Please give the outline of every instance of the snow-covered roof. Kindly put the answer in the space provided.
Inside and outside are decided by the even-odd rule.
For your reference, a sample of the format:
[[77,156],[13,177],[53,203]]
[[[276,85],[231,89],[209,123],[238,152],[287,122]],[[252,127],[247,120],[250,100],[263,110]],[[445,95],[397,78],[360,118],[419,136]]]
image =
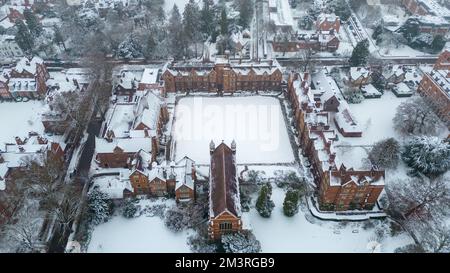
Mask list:
[[140,82],[144,84],[152,84],[157,83],[159,70],[158,68],[145,68]]
[[365,85],[361,87],[361,90],[363,94],[372,95],[382,95],[382,93],[378,90],[371,84],[367,84],[369,85]]
[[418,3],[422,5],[421,6],[427,9],[428,11],[429,12],[438,16],[441,16],[448,19],[449,17],[450,19],[450,10],[440,4],[434,0],[417,0]]
[[312,74],[312,80],[316,91],[320,93],[321,94],[326,92],[335,94],[339,92],[340,89],[334,79],[326,74],[325,70],[320,70],[319,72]]
[[151,142],[151,138],[128,138],[114,139],[110,142],[105,139],[96,137],[95,146],[96,144],[96,153],[113,153],[116,148],[120,148],[125,153],[136,153],[141,149],[147,152],[151,152],[152,148]]
[[350,70],[350,76],[352,80],[356,80],[360,78],[361,77],[365,78],[369,77],[371,72],[368,68],[362,67],[351,67]]
[[155,131],[158,126],[158,122],[162,107],[163,101],[160,97],[150,90],[148,90],[146,94],[142,97],[140,99],[136,106],[134,111],[136,116],[132,126],[134,130],[140,124],[144,124],[149,130]]
[[395,88],[397,93],[403,94],[407,94],[412,93],[412,91],[408,85],[403,82],[400,83],[395,85],[397,86],[393,87]]
[[210,217],[215,217],[225,212],[227,212],[236,217],[240,217],[241,213],[240,206],[239,188],[236,165],[233,152],[226,144],[222,143],[216,148],[215,148],[211,156],[210,173],[210,191],[209,195],[210,203]]
[[[342,101],[338,108],[339,112],[338,111],[335,115],[335,120],[337,124],[344,132],[349,133],[361,133],[362,131],[361,127],[359,125],[350,110],[347,103],[344,101]],[[378,92],[376,89],[375,90]]]
[[34,75],[36,74],[37,65],[39,64],[43,64],[45,62],[39,57],[35,56],[30,60],[26,57],[21,58],[19,62],[16,65],[13,70],[18,73],[22,73],[25,71],[30,73]]
[[177,162],[173,168],[173,170],[176,174],[177,179],[176,183],[176,187],[175,190],[183,186],[185,186],[193,190],[194,188],[193,170],[194,166],[194,161],[188,157],[183,158]]
[[319,23],[328,22],[334,22],[340,18],[333,13],[320,13],[317,19]]
[[94,178],[92,189],[97,188],[101,192],[105,193],[110,199],[123,199],[123,193],[126,188],[128,190],[133,193],[133,189],[129,180],[127,179],[122,179],[123,176],[119,176],[103,176]]
[[88,69],[78,68],[70,68],[65,70],[59,71],[55,71],[49,72],[50,77],[47,81],[47,86],[56,88],[58,92],[65,92],[80,91],[90,83],[91,75],[90,71]]
[[121,103],[116,103],[113,108],[107,123],[107,128],[106,132],[113,132],[115,138],[122,138],[129,137],[130,130],[133,122],[135,118],[133,111],[135,106],[134,104],[126,103],[125,104]]
[[443,92],[445,94],[450,98],[450,70],[432,70],[429,75],[432,79],[439,87]]

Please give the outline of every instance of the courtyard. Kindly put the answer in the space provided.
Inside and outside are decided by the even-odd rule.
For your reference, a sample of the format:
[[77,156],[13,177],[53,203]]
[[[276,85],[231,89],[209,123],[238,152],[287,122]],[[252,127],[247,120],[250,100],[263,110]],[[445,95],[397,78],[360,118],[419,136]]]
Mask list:
[[171,132],[175,142],[175,159],[179,160],[185,156],[192,158],[197,164],[209,164],[210,159],[209,150],[209,145],[212,139],[218,146],[222,141],[229,145],[235,139],[237,146],[236,159],[238,164],[274,164],[291,163],[295,161],[280,103],[277,98],[261,96],[249,96],[247,97],[224,97],[220,98],[208,97],[193,97],[181,98],[176,106],[174,124]]

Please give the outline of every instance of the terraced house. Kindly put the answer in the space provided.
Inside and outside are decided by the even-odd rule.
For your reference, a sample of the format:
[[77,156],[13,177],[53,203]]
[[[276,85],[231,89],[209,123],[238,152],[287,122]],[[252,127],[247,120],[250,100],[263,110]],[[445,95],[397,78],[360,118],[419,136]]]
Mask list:
[[303,149],[304,155],[308,158],[317,189],[318,202],[321,210],[330,210],[373,209],[384,187],[385,172],[374,168],[367,170],[356,170],[351,166],[346,166],[337,154],[335,142],[340,138],[337,131],[344,137],[359,137],[363,133],[355,121],[344,99],[338,95],[338,90],[332,90],[336,87],[327,88],[327,83],[335,81],[325,75],[315,76],[313,81],[308,73],[300,74],[296,73],[289,76],[288,85],[288,97],[291,102],[296,128],[299,133],[299,142]]

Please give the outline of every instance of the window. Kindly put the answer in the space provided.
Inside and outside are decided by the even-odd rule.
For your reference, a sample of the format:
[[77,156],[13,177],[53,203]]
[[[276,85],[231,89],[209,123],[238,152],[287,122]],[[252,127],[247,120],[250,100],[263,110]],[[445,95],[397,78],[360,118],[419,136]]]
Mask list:
[[219,224],[219,227],[221,231],[228,231],[232,230],[232,223],[230,222],[223,222]]

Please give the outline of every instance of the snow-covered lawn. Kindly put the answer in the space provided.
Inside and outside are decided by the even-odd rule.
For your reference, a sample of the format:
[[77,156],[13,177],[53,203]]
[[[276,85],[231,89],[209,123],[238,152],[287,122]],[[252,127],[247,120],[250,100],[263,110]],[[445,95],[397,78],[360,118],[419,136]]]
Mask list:
[[[263,252],[286,252],[290,253],[319,252],[363,253],[371,252],[367,245],[371,242],[376,241],[375,227],[369,228],[365,230],[362,228],[363,222],[351,222],[345,225],[341,223],[322,221],[312,217],[308,211],[301,211],[292,218],[286,217],[283,213],[282,206],[285,195],[284,190],[280,189],[275,186],[273,189],[272,199],[275,203],[275,207],[270,218],[264,218],[259,215],[255,209],[251,209],[245,216],[251,226],[256,237],[260,241]],[[386,234],[382,240],[378,240],[381,245],[381,252],[392,252],[397,248],[414,242],[407,234],[402,234],[392,237],[389,234],[389,229],[386,229]],[[305,218],[308,216],[309,221]]]
[[122,216],[115,216],[106,223],[100,225],[94,230],[88,250],[88,252],[101,253],[167,253],[190,252],[189,247],[186,242],[188,233],[186,231],[177,233],[172,232],[165,227],[163,221],[157,217],[150,217],[142,216],[131,219],[127,219]]
[[175,112],[175,123],[173,129],[173,135],[176,147],[176,159],[180,159],[187,155],[199,164],[206,164],[210,162],[209,144],[212,139],[218,145],[222,140],[229,146],[233,139],[237,142],[237,163],[289,163],[294,161],[294,157],[280,105],[279,100],[271,97],[255,96],[248,97],[225,97],[221,98],[207,97],[190,97],[180,99]]
[[[87,252],[94,253],[175,253],[179,252],[182,253],[191,252],[187,243],[187,238],[191,230],[183,231],[175,233],[167,229],[162,219],[157,216],[151,216],[144,214],[136,218],[128,219],[121,215],[117,208],[115,215],[107,222],[96,227],[92,233]],[[141,200],[140,204],[143,208],[147,205],[165,205],[167,206],[174,205],[174,200],[166,200],[161,198],[156,200]]]
[[[361,104],[349,104],[351,112],[356,119],[363,130],[362,137],[344,137],[339,134],[339,141],[336,142],[337,148],[338,161],[343,163],[347,166],[351,166],[357,168],[362,167],[361,158],[367,158],[367,152],[370,151],[370,147],[358,147],[358,145],[369,146],[381,140],[392,137],[396,139],[401,143],[405,139],[394,129],[393,119],[396,113],[398,105],[412,98],[397,98],[392,92],[386,91],[381,98],[375,99],[365,99]],[[445,127],[440,129],[439,136],[443,138],[447,136],[449,132]],[[346,147],[348,145],[357,147]]]
[[0,149],[2,149],[5,142],[9,143],[14,142],[14,138],[18,136],[22,138],[27,137],[29,132],[32,131],[43,134],[44,128],[41,121],[41,115],[44,105],[44,101],[29,101],[27,102],[6,102],[0,103],[0,125],[2,129],[0,131]]

